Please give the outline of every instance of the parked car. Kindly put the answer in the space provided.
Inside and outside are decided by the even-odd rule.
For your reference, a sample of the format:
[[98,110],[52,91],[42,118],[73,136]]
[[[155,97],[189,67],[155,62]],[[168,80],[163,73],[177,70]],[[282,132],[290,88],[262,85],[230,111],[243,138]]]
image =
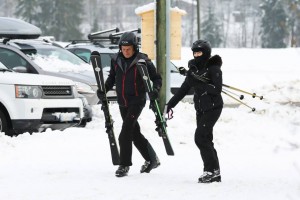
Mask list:
[[51,76],[32,74],[17,73],[7,68],[4,64],[0,62],[0,131],[10,136],[25,132],[33,132],[42,131],[47,128],[56,129],[64,129],[73,126],[79,125],[84,116],[82,99],[78,98],[78,94],[73,81],[66,79]]
[[[94,105],[98,103],[98,99],[95,92],[97,86],[95,77],[93,73],[92,68],[89,64],[77,56],[66,50],[62,48],[54,46],[49,43],[43,41],[31,40],[11,40],[6,44],[20,50],[29,59],[36,64],[32,66],[26,66],[27,70],[26,73],[31,73],[35,70],[39,74],[43,74],[61,77],[70,79],[74,81],[76,85],[78,92],[86,97],[90,105]],[[9,67],[13,67],[17,63],[9,63]],[[14,56],[20,56],[19,54]],[[31,69],[33,66],[34,70]]]
[[[108,75],[110,70],[111,60],[112,56],[116,53],[114,51],[108,48],[107,48],[96,42],[95,43],[91,42],[72,42],[72,43],[66,46],[65,48],[69,51],[80,57],[90,63],[90,57],[92,52],[97,50],[100,54],[101,60],[101,64],[103,68],[104,75],[105,79]],[[116,95],[115,88],[107,93],[108,99],[112,101],[116,100]]]
[[[12,68],[21,63],[26,67],[25,73],[34,73],[43,74],[61,77],[70,79],[74,81],[79,93],[85,96],[88,101],[90,105],[98,104],[99,100],[96,94],[97,86],[96,81],[93,70],[91,65],[79,57],[65,49],[57,46],[53,42],[36,39],[27,39],[22,37],[18,37],[12,34],[6,34],[5,38],[0,46],[0,48],[5,49],[10,53],[11,58],[8,67]],[[111,96],[115,96],[112,99],[116,97],[115,93],[112,91]],[[0,37],[2,36],[1,27],[0,28]],[[26,63],[24,62],[29,62],[29,60],[34,62]],[[103,75],[107,78],[107,73]],[[25,53],[28,56],[24,56]],[[1,23],[1,17],[0,20]]]
[[[12,18],[0,17],[0,23],[6,25],[0,27],[0,38],[3,38],[0,41],[0,60],[6,67],[15,71],[23,73],[42,74],[72,79],[76,79],[72,75],[68,75],[67,72],[62,73],[56,72],[51,71],[51,69],[56,67],[57,63],[53,62],[53,60],[50,60],[44,57],[47,62],[48,60],[48,67],[49,71],[45,70],[30,59],[31,57],[26,56],[23,52],[19,51],[23,48],[25,51],[33,53],[38,51],[29,45],[21,44],[22,39],[27,39],[23,41],[30,41],[34,38],[38,38],[41,33],[40,30],[36,27],[32,25],[21,20],[16,19]],[[86,122],[91,121],[92,115],[92,111],[90,105],[86,103],[86,99],[84,95],[79,95],[80,100],[81,99],[84,106],[84,110],[85,116],[81,123],[81,126],[85,126]],[[74,62],[83,62],[85,65],[90,66],[82,60],[76,56],[70,53],[70,60],[74,59]],[[80,81],[76,82],[76,89],[84,88],[85,84]],[[68,63],[58,63],[58,64],[63,67],[66,65],[72,65]],[[16,43],[12,41],[20,41],[20,46]],[[69,52],[62,49],[65,53],[69,54]],[[94,95],[95,95],[95,91],[91,91]],[[64,56],[69,58],[67,54]]]
[[79,42],[73,41],[72,43],[68,44],[65,48],[83,59],[87,62],[90,62],[90,56],[93,51],[97,51],[100,53],[101,59],[101,63],[103,68],[110,67],[111,59],[115,52],[112,50],[103,46],[97,42]]

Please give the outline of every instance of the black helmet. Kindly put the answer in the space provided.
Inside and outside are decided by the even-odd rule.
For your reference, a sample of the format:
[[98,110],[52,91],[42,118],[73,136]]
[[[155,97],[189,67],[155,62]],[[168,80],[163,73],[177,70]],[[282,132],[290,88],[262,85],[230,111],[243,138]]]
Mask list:
[[121,50],[121,46],[129,46],[133,45],[134,48],[137,52],[138,48],[138,43],[137,36],[132,32],[127,32],[123,33],[119,40],[119,47]]
[[205,40],[199,40],[195,41],[192,45],[191,50],[194,52],[201,51],[205,54],[210,55],[211,53],[211,46],[209,42]]

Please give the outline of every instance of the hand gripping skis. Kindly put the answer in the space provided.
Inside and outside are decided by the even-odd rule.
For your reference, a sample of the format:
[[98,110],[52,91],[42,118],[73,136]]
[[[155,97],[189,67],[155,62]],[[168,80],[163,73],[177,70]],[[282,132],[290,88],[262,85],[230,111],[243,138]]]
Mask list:
[[[162,137],[165,147],[166,151],[168,155],[174,155],[174,152],[167,134],[166,123],[165,118],[162,116],[157,100],[154,100],[150,105],[151,108],[154,113],[156,118],[155,122],[157,127],[156,130],[158,133],[160,137]],[[137,68],[143,79],[143,80],[146,90],[148,93],[153,91],[152,85],[151,84],[150,79],[145,60],[144,59],[140,59],[137,64]]]
[[119,165],[119,152],[114,133],[113,125],[113,121],[110,114],[108,101],[106,95],[105,83],[104,81],[102,68],[101,63],[101,58],[99,52],[95,51],[91,53],[91,60],[97,83],[98,87],[105,95],[105,100],[102,101],[102,104],[101,109],[103,110],[105,118],[105,125],[109,140],[112,159],[113,165]]

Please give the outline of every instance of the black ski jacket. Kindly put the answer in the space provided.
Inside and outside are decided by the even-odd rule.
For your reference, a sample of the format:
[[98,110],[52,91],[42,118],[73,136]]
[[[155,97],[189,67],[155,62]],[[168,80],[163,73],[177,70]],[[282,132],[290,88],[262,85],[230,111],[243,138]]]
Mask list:
[[[172,108],[176,106],[179,101],[183,99],[185,95],[189,92],[190,89],[194,89],[194,99],[193,97],[195,109],[200,112],[204,112],[218,108],[223,108],[223,100],[221,95],[222,87],[222,73],[221,69],[222,61],[221,56],[215,55],[208,60],[204,66],[195,66],[194,58],[189,61],[189,69],[186,74],[187,76],[185,80],[177,92],[170,100],[168,103],[169,107]],[[207,81],[207,83],[203,82],[198,78],[203,79]]]
[[115,54],[111,60],[111,67],[110,72],[107,79],[105,83],[107,91],[111,89],[115,83],[116,87],[117,99],[119,105],[127,107],[129,105],[145,105],[146,101],[146,92],[142,78],[137,68],[137,64],[138,60],[143,59],[146,61],[148,71],[150,78],[153,83],[153,88],[157,88],[158,92],[161,87],[162,83],[162,78],[157,72],[155,67],[147,55],[139,52],[135,53],[133,56],[131,64],[127,67],[126,61],[121,52]]

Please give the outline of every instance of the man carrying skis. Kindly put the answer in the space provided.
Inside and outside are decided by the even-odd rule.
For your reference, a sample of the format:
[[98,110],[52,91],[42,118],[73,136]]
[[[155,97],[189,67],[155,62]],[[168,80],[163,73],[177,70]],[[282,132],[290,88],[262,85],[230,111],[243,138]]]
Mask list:
[[187,76],[177,93],[171,98],[167,104],[167,112],[174,108],[177,104],[189,91],[192,87],[194,90],[194,104],[196,112],[197,126],[195,133],[195,142],[200,151],[201,156],[204,164],[204,173],[198,180],[200,183],[221,182],[220,168],[217,153],[214,147],[213,138],[213,128],[221,114],[223,106],[223,102],[221,94],[222,88],[222,73],[221,69],[222,61],[221,57],[217,55],[211,57],[211,47],[209,42],[204,40],[198,40],[193,43],[192,48],[194,59],[190,60],[188,64],[189,69],[187,72],[183,67],[179,69],[180,73]]
[[[145,162],[140,171],[142,173],[149,173],[154,168],[159,166],[160,162],[154,150],[146,138],[142,135],[138,121],[137,121],[146,103],[146,92],[142,78],[139,74],[137,67],[138,60],[142,59],[146,60],[147,67],[149,72],[150,79],[152,79],[154,91],[148,95],[151,101],[157,99],[159,90],[161,88],[162,80],[160,75],[156,71],[156,69],[151,61],[146,54],[139,52],[137,36],[132,32],[125,32],[121,37],[119,41],[119,52],[113,56],[111,63],[111,67],[109,75],[105,83],[106,91],[109,91],[116,84],[117,99],[121,115],[123,122],[121,131],[119,136],[120,156],[120,163],[115,175],[118,177],[122,177],[127,175],[130,167],[132,164],[132,143],[134,144],[145,160]],[[104,94],[98,89],[97,94],[100,101],[104,98]]]

